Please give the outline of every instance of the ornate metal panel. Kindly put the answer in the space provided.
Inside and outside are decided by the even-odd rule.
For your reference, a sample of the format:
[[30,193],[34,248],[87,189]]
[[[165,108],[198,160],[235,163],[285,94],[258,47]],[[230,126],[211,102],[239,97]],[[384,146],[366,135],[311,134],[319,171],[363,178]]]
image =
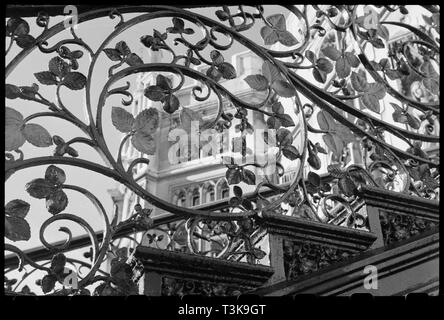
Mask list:
[[[439,8],[425,5],[423,17],[418,17],[404,6],[318,5],[282,6],[277,13],[267,6],[213,7],[211,16],[180,7],[146,5],[91,9],[77,16],[77,26],[64,21],[51,25],[52,17],[40,11],[31,29],[29,21],[14,14],[6,22],[5,187],[14,183],[14,173],[42,165],[46,170],[43,177],[33,177],[25,188],[30,197],[45,200],[48,217],[38,230],[42,245],[50,251],[51,259],[44,264],[33,261],[15,244],[7,243],[6,250],[20,256],[20,271],[26,264],[44,273],[40,281],[44,294],[134,294],[142,270],[134,255],[135,251],[113,245],[116,234],[129,227],[137,231],[154,229],[152,211],[154,206],[174,216],[174,223],[156,227],[170,239],[165,248],[175,248],[174,238],[178,229],[184,233],[183,246],[187,252],[206,255],[210,251],[223,260],[241,254],[254,265],[267,253],[256,246],[265,230],[260,227],[273,215],[283,215],[350,228],[368,230],[366,213],[360,212],[359,185],[369,185],[418,197],[439,201],[439,107]],[[240,136],[231,141],[232,156],[214,157],[215,161],[226,168],[225,175],[233,195],[223,209],[213,206],[189,208],[155,194],[139,184],[133,170],[137,166],[150,167],[158,153],[159,123],[165,116],[177,116],[183,131],[189,134],[192,123],[197,123],[197,132],[213,129],[215,134],[234,127]],[[129,219],[121,221],[116,207],[111,213],[87,187],[68,184],[70,178],[60,166],[81,168],[113,179],[149,205],[137,202]],[[89,263],[80,263],[89,269],[75,287],[59,289],[66,281],[66,263],[78,263],[64,256],[72,241],[72,231],[67,227],[59,228],[68,237],[64,243],[55,245],[45,238],[45,231],[57,221],[72,221],[88,233],[92,250]],[[5,237],[11,242],[29,241],[31,230],[27,218],[31,206],[23,199],[8,199],[5,208]],[[103,223],[103,236],[100,240],[89,222],[75,214],[65,212],[71,192],[79,193],[94,204]],[[181,105],[178,95],[188,78],[197,81],[190,91],[196,104],[216,97],[217,109],[212,118],[206,120],[190,106]],[[234,45],[250,51],[262,62],[258,71],[241,78],[228,58]],[[156,75],[155,80],[143,89],[144,98],[152,105],[134,115],[127,111],[133,100],[131,77],[141,73]],[[76,27],[100,19],[114,26],[108,35],[94,49],[87,38],[77,36]],[[30,54],[40,54],[48,62],[20,83],[10,83],[9,78]],[[37,120],[55,118],[80,129],[81,135],[71,138],[52,134]],[[163,54],[163,61],[144,61],[121,35],[137,28],[140,45],[150,52]],[[262,145],[267,146],[258,157],[249,158],[247,138],[259,131]],[[114,131],[125,134],[115,155],[112,151],[104,127],[111,122]],[[229,83],[246,84],[259,100],[246,101],[232,92]],[[25,115],[9,105],[13,100],[43,108]],[[129,144],[144,156],[132,160],[122,159],[125,144]],[[101,163],[88,160],[78,147],[82,144],[102,158]],[[421,20],[419,28],[401,21],[400,17],[411,15]],[[213,247],[198,246],[195,237],[219,243]],[[93,75],[99,74],[105,82],[98,91],[94,85]],[[390,38],[401,29],[410,35],[393,42]],[[31,146],[45,149],[36,156],[23,150]],[[12,294],[19,286],[10,279],[4,284]],[[168,20],[166,30],[156,30],[156,22]],[[105,259],[110,262],[109,272],[99,273]],[[123,96],[120,105],[112,106],[115,96]],[[151,242],[163,241],[153,230]],[[83,105],[84,119],[74,110]],[[264,130],[258,130],[258,118],[263,119]],[[106,70],[99,68],[100,63],[106,64]]]

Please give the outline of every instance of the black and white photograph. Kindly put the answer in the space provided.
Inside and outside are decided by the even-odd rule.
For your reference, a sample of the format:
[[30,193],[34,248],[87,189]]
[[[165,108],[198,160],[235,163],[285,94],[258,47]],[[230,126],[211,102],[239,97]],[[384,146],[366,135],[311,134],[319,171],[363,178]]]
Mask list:
[[[41,300],[54,296],[92,296],[129,296],[194,298],[291,297],[310,294],[319,297],[349,297],[362,294],[374,297],[406,297],[413,293],[428,297],[439,296],[440,106],[440,5],[420,4],[236,4],[149,4],[134,5],[5,4],[5,73],[4,296],[34,296]],[[168,308],[179,319],[227,318],[258,319],[271,313],[271,304],[233,301],[229,303],[205,304],[182,302]]]

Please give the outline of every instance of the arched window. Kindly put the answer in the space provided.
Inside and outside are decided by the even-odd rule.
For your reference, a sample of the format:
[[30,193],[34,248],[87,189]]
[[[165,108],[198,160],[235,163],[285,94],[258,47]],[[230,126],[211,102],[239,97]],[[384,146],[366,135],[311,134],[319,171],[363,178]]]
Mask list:
[[229,187],[227,182],[226,179],[224,179],[220,181],[218,185],[218,191],[217,193],[218,199],[224,199],[229,197]]
[[224,198],[228,198],[229,196],[229,189],[228,185],[225,185],[223,189],[222,190],[222,196],[223,200]]
[[192,206],[196,206],[200,204],[200,193],[198,188],[195,188],[192,193],[191,202]]
[[178,195],[177,194],[176,204],[177,206],[184,207],[186,206],[186,196],[184,191],[180,191]]
[[206,189],[205,190],[204,199],[206,203],[212,202],[215,201],[215,190],[213,185],[208,185]]

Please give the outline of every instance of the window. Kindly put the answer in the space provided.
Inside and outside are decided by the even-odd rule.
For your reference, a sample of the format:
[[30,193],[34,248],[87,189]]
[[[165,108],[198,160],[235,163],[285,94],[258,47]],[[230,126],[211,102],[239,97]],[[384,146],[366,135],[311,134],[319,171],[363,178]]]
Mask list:
[[185,193],[186,192],[182,191],[178,194],[177,198],[176,203],[177,206],[184,207],[186,206],[186,198]]
[[200,195],[199,188],[198,190],[197,188],[193,190],[192,197],[192,206],[196,206],[200,204]]
[[224,179],[219,183],[218,188],[218,198],[220,199],[224,199],[229,197],[229,187],[227,181]]
[[205,203],[212,202],[215,200],[215,191],[213,186],[211,185],[206,189],[205,196]]

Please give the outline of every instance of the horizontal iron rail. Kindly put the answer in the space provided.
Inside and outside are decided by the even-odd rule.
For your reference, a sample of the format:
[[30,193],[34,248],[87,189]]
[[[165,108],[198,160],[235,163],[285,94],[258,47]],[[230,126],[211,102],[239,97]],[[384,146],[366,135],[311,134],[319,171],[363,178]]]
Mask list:
[[[28,257],[34,261],[49,260],[52,256],[53,252],[42,246],[41,246],[23,251]],[[165,224],[174,222],[188,217],[174,214],[165,214],[153,218],[153,227],[159,226]],[[61,251],[64,252],[72,251],[90,245],[90,239],[88,235],[82,235],[73,238],[68,249]],[[224,199],[208,204],[197,206],[194,209],[211,210],[211,211],[224,209],[229,207],[229,199]],[[142,229],[136,229],[134,225],[128,225],[115,234],[113,239],[117,239],[139,231],[145,231]],[[10,254],[5,257],[4,268],[17,266],[19,260],[15,254]],[[267,197],[282,193],[282,190],[273,190],[268,188],[260,194]],[[257,197],[254,192],[245,194],[246,199],[253,200]],[[103,232],[101,231],[96,234],[99,243],[103,238]],[[52,244],[56,246],[64,244],[65,240],[62,240]],[[284,187],[289,184],[283,184]]]

